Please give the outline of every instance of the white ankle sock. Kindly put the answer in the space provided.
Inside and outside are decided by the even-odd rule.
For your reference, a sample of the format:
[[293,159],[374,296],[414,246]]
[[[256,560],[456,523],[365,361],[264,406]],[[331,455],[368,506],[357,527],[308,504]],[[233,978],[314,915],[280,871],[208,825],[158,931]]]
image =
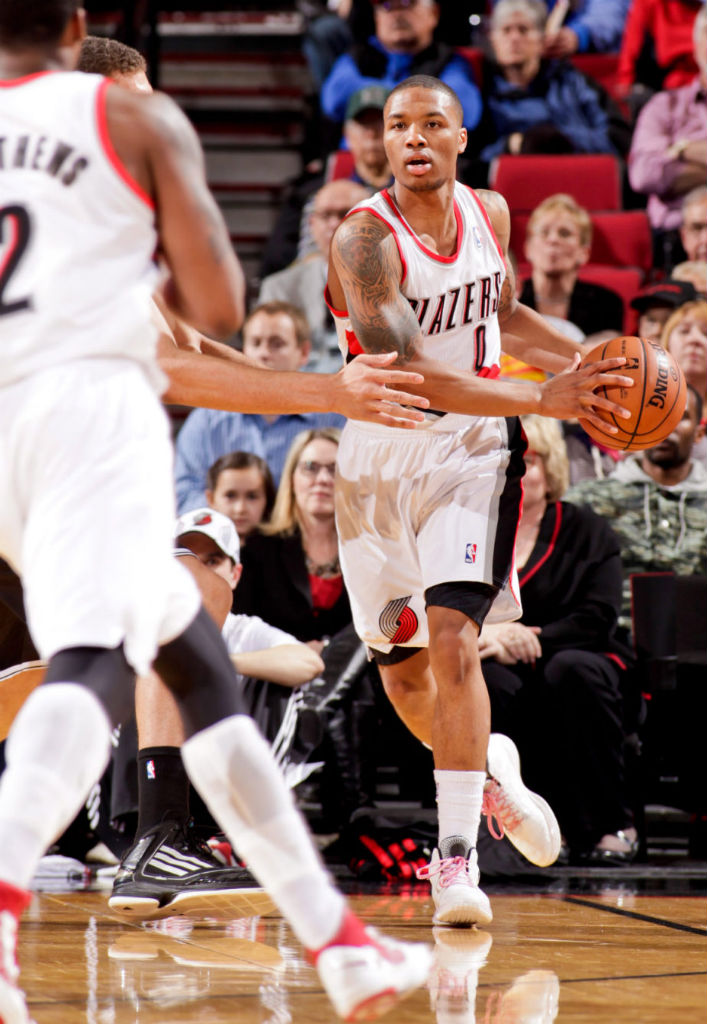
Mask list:
[[51,683],[39,687],[28,698],[16,718],[9,735],[6,750],[7,767],[0,780],[0,878],[22,888],[27,888],[39,860],[48,847],[74,818],[87,796],[91,786],[101,775],[109,758],[111,726],[105,711],[98,699],[85,687],[74,683]]
[[299,938],[308,949],[317,949],[326,944],[338,931],[345,906],[344,898],[335,888],[319,857],[304,822],[274,761],[269,747],[250,718],[239,715],[225,719],[190,738],[182,747],[182,755],[189,776],[210,810],[246,863],[275,901]]
[[451,836],[463,836],[472,848],[476,847],[486,773],[481,771],[469,771],[435,770],[434,774],[437,788],[438,824],[440,841]]

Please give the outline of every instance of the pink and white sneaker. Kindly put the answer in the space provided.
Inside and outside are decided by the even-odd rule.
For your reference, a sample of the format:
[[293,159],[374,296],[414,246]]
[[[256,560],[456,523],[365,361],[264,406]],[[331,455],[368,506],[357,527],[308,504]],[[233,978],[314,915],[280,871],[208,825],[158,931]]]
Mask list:
[[476,850],[472,848],[467,857],[463,856],[440,857],[439,849],[434,849],[430,863],[416,870],[417,879],[426,879],[430,881],[435,909],[433,924],[459,926],[486,925],[492,921],[492,912],[488,898],[479,887],[479,872]]
[[16,957],[16,949],[19,918],[30,902],[31,894],[8,883],[0,882],[0,1024],[33,1024],[26,1006],[24,994],[17,984],[19,973]]
[[331,942],[318,951],[309,951],[309,957],[316,966],[323,985],[338,1015],[347,1021],[363,1021],[376,1019],[396,1005],[402,998],[426,982],[433,963],[432,949],[427,945],[394,940],[363,924],[351,911],[346,911],[340,930]]
[[[545,867],[554,863],[559,855],[561,846],[561,836],[558,822],[550,806],[543,798],[526,787],[521,778],[519,753],[513,741],[503,734],[492,733],[489,738],[487,757],[487,780],[485,784],[482,813],[486,814],[490,833],[495,839],[501,839],[505,835],[526,859],[537,866]],[[500,827],[500,833],[493,828],[493,817]]]

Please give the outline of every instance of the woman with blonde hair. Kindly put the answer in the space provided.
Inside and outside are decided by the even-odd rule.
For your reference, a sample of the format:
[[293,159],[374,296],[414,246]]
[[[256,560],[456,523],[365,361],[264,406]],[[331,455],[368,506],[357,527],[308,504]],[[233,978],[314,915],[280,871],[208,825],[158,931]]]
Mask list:
[[480,638],[482,667],[491,702],[492,730],[510,735],[520,750],[527,784],[551,803],[557,815],[571,860],[626,864],[637,854],[637,836],[624,792],[622,671],[615,658],[625,659],[627,652],[613,638],[621,601],[622,568],[618,541],[608,523],[589,509],[561,501],[569,479],[569,467],[559,422],[540,416],[521,417],[528,441],[523,506],[516,544],[516,556],[523,610],[521,621],[483,626]]
[[[680,366],[688,383],[695,389],[702,399],[703,410],[707,409],[707,301],[699,300],[686,303],[676,309],[665,323],[661,336],[661,343],[674,357]],[[707,467],[707,436],[703,430],[693,447],[692,457]],[[705,426],[704,411],[701,425]]]
[[525,255],[531,266],[531,277],[524,282],[519,300],[543,315],[555,317],[572,322],[587,336],[607,329],[620,334],[623,328],[624,312],[623,301],[618,294],[605,287],[578,279],[579,269],[589,261],[592,236],[592,223],[588,212],[568,194],[557,193],[543,200],[533,211],[528,222],[525,243]]

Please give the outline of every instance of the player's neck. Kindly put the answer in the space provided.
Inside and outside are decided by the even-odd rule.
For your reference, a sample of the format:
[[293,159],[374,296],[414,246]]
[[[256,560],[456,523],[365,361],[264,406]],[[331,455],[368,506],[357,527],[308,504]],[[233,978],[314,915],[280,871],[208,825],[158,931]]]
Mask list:
[[10,81],[46,71],[68,70],[59,52],[39,49],[27,49],[10,52],[6,50],[0,51],[0,80]]
[[404,188],[396,182],[391,190],[397,205],[404,217],[418,236],[424,235],[433,240],[438,254],[442,256],[449,256],[456,250],[457,240],[457,224],[454,206],[454,180],[444,183],[439,189],[422,192],[417,192]]

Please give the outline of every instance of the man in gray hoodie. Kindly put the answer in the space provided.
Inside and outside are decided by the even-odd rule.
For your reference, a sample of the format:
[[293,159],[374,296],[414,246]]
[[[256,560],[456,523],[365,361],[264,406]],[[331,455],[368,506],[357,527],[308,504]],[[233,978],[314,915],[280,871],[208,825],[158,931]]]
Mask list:
[[619,538],[624,572],[622,603],[619,627],[631,630],[630,576],[635,573],[654,572],[673,572],[679,575],[707,574],[707,470],[692,458],[693,445],[702,435],[702,399],[689,385],[686,408],[682,418],[667,438],[655,447],[629,456],[618,464],[611,476],[601,479],[580,481],[563,496],[576,504],[585,504],[609,520]]

